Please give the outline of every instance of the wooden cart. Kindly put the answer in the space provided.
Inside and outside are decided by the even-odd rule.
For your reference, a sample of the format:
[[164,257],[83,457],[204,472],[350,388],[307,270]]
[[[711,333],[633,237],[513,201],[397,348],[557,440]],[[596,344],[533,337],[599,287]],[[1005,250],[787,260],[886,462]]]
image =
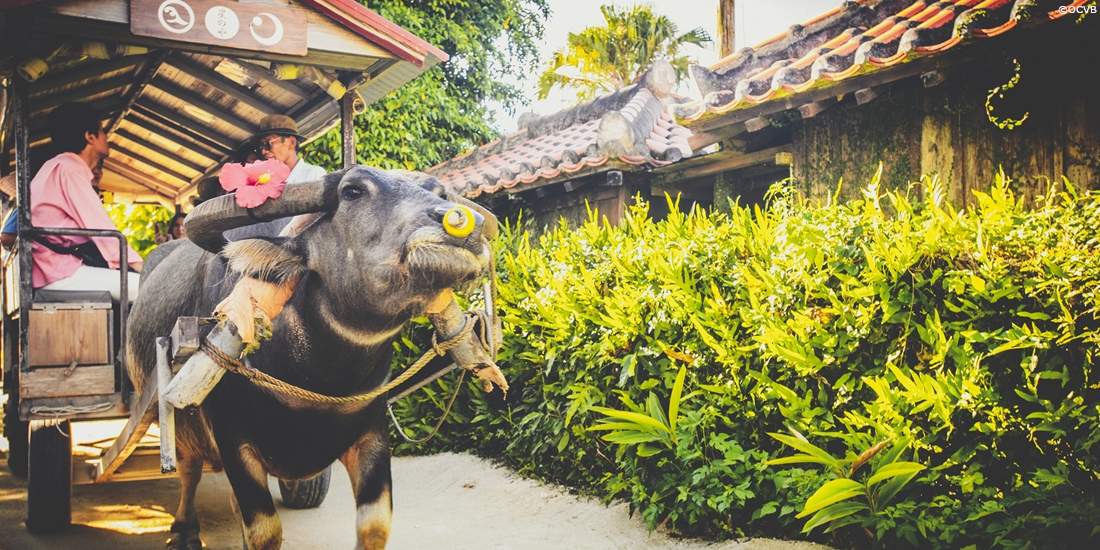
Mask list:
[[[352,115],[448,58],[446,54],[351,0],[254,0],[247,3],[223,0],[14,0],[0,10],[0,172],[16,174],[19,240],[3,264],[3,387],[7,397],[4,418],[11,471],[28,477],[28,529],[45,533],[69,525],[71,484],[147,479],[170,475],[174,468],[172,410],[159,402],[157,384],[136,395],[128,378],[125,361],[127,306],[99,293],[51,293],[32,290],[31,241],[42,234],[111,237],[125,250],[126,241],[121,232],[33,227],[29,207],[33,160],[49,143],[45,114],[65,101],[89,102],[103,115],[112,150],[105,162],[101,188],[120,200],[161,204],[179,209],[195,195],[198,182],[214,174],[257,129],[261,116],[282,113],[294,118],[306,140],[318,137],[343,120],[343,157],[347,165],[355,160],[354,132],[350,123]],[[174,334],[158,339],[160,387],[197,346],[197,318],[182,318]],[[71,423],[111,418],[128,420],[114,440],[97,442],[90,456],[72,457]],[[143,439],[159,417],[161,441]],[[295,484],[282,484],[293,497]],[[120,273],[123,297],[127,279]]]

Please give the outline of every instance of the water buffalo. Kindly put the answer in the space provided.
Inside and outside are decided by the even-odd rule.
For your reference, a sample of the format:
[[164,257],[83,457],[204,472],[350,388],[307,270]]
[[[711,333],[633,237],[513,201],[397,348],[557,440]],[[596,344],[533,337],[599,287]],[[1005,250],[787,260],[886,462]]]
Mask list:
[[[477,215],[477,230],[462,239],[447,235],[440,222],[451,207],[438,180],[419,174],[356,167],[327,175],[323,180],[287,186],[282,197],[250,212],[235,205],[231,195],[201,204],[188,219],[186,231],[194,243],[179,244],[147,274],[130,318],[128,355],[131,378],[137,391],[155,379],[155,337],[168,334],[178,316],[207,316],[243,275],[275,282],[301,277],[283,312],[273,320],[273,335],[251,358],[251,367],[310,391],[335,396],[359,394],[381,386],[388,379],[393,338],[410,318],[423,314],[430,301],[444,290],[477,278],[487,268],[490,252],[481,236],[483,217]],[[384,398],[367,405],[326,405],[268,392],[235,374],[226,374],[194,414],[176,414],[178,469],[182,490],[168,548],[201,549],[194,497],[204,461],[224,470],[233,490],[233,501],[248,549],[275,549],[281,546],[282,530],[267,483],[268,474],[286,480],[311,478],[339,459],[349,472],[357,505],[357,548],[377,549],[385,547],[391,525],[390,458]],[[298,236],[248,239],[226,244],[222,232],[241,226],[307,212],[323,213]]]

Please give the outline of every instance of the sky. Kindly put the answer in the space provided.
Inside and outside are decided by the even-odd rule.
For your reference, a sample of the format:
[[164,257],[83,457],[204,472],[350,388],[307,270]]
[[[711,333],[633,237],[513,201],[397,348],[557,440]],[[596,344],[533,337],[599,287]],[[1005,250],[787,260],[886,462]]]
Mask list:
[[[495,108],[497,127],[505,133],[513,133],[517,129],[516,120],[523,112],[533,112],[543,115],[551,114],[576,103],[575,92],[554,90],[546,100],[537,101],[537,79],[543,65],[552,53],[565,45],[570,32],[579,32],[586,28],[605,24],[599,6],[611,3],[625,8],[641,2],[650,4],[656,14],[668,16],[676,25],[680,34],[701,26],[713,39],[717,41],[717,12],[718,0],[624,0],[547,0],[551,11],[540,47],[540,65],[529,70],[526,80],[506,80],[521,87],[529,101],[527,106],[518,108],[514,117],[501,108]],[[843,0],[737,0],[735,40],[736,49],[757,44],[788,29],[791,25],[809,20],[840,5]],[[684,51],[704,66],[718,61],[717,44],[713,42],[706,50],[690,45]],[[677,92],[690,97],[697,97],[698,93],[693,83],[687,82]]]

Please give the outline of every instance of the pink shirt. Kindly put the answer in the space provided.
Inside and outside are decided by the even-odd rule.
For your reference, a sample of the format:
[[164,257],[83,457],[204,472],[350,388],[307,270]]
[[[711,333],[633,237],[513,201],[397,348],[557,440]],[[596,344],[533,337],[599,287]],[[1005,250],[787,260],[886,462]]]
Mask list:
[[[33,226],[43,228],[117,229],[91,185],[93,175],[89,167],[80,156],[67,152],[58,155],[45,163],[31,182],[31,221]],[[33,245],[33,287],[38,288],[73,275],[83,264],[79,259],[71,255],[56,253],[35,241]],[[119,269],[119,250],[117,238],[94,237],[95,244],[112,269]],[[78,245],[88,241],[89,237],[69,236],[48,236],[51,241],[66,247]],[[129,263],[141,261],[140,255],[128,246]]]

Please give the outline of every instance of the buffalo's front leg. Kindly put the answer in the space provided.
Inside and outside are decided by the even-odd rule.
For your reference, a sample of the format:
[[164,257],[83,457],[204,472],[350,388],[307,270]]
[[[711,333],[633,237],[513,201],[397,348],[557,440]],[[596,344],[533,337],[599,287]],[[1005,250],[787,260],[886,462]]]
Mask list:
[[267,473],[251,446],[246,444],[222,454],[225,473],[233,489],[232,501],[233,507],[242,525],[246,550],[279,550],[282,539],[282,527],[267,482]]
[[197,487],[202,475],[203,459],[194,459],[181,456],[178,462],[177,470],[179,479],[181,483],[181,499],[171,529],[172,535],[167,544],[168,550],[202,550],[202,544],[199,535],[199,524],[195,502],[195,496]]
[[379,420],[366,435],[339,458],[348,471],[357,506],[356,528],[357,532],[357,550],[380,550],[385,548],[389,536],[392,519],[392,510],[390,456],[384,416],[378,415]]

